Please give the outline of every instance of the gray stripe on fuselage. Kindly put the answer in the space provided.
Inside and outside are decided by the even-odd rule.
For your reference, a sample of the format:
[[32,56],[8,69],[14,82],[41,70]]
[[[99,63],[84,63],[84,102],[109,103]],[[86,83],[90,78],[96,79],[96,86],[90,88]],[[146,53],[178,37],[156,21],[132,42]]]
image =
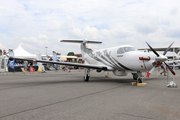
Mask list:
[[127,70],[132,70],[123,65],[114,58],[112,57],[120,66]]

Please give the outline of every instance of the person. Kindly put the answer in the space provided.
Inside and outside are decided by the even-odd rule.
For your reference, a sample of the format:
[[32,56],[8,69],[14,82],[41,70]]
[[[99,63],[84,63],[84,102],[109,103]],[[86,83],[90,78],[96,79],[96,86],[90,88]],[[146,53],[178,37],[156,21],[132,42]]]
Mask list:
[[30,69],[29,67],[30,71],[30,72],[34,72],[33,62],[30,62]]
[[163,72],[165,77],[166,75],[166,67],[164,63],[161,65],[161,67],[163,70],[164,71],[160,73],[162,76]]
[[24,65],[23,63],[24,67],[24,70],[27,71],[28,61],[24,61]]
[[38,69],[37,64],[34,60],[33,64],[34,70],[37,71],[37,67]]
[[37,66],[36,62],[33,62],[33,66]]
[[6,55],[6,50],[3,50],[3,55]]
[[[50,64],[48,62],[46,65],[46,70],[50,70],[49,67],[50,69]],[[47,55],[46,61],[50,61],[50,57],[48,56]]]
[[[69,66],[70,71],[72,68],[72,66]],[[70,63],[72,63],[71,59],[69,62]]]
[[62,69],[65,71],[71,72],[70,71],[70,70],[65,64]]

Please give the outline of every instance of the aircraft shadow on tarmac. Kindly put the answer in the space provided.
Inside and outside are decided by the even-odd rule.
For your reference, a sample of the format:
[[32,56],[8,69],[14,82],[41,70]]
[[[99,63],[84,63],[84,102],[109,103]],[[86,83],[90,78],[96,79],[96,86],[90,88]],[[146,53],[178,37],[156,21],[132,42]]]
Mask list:
[[116,78],[106,78],[92,77],[89,82],[84,82],[83,79],[79,79],[67,80],[54,80],[38,81],[20,81],[8,83],[3,83],[0,85],[4,85],[7,87],[3,89],[7,89],[10,88],[25,87],[31,86],[46,85],[61,84],[74,84],[76,83],[81,84],[96,83],[124,83],[122,84],[126,83],[130,83],[135,81],[134,80],[125,78],[120,78],[122,79]]
[[[36,80],[30,81],[31,80],[25,81],[27,80],[22,81],[18,81],[14,82],[13,80],[13,82],[3,83],[0,85],[5,85],[6,87],[7,88],[3,88],[1,89],[6,89],[22,87],[34,86],[45,85],[63,84],[76,84],[76,83],[80,84],[97,83],[112,83],[127,84],[131,84],[131,83],[136,81],[131,78],[114,78],[108,77],[110,78],[100,77],[92,77],[94,76],[90,77],[90,81],[88,82],[84,82],[82,77],[82,79],[76,78],[74,78],[70,80],[53,80],[37,81],[39,80],[35,81]],[[154,77],[150,78],[145,78],[144,81],[145,82],[150,80],[155,82],[156,80],[166,80],[166,77],[161,78],[159,79],[159,77]]]

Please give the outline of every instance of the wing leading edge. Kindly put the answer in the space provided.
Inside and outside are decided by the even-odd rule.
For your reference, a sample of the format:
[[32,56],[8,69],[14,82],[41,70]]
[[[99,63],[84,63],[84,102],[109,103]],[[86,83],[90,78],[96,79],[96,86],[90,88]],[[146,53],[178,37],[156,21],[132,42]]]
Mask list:
[[96,65],[88,64],[73,63],[65,62],[57,62],[53,61],[39,60],[35,60],[29,59],[19,58],[11,57],[8,59],[12,60],[15,59],[22,60],[33,61],[37,62],[46,63],[56,64],[63,65],[74,66],[88,68],[97,69],[104,70],[108,70],[107,66]]

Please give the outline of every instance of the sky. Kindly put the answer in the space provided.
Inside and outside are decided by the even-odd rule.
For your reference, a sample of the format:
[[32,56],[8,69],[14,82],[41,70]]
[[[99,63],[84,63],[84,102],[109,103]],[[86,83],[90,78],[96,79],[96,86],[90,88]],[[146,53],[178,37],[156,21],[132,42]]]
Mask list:
[[51,55],[53,50],[66,56],[68,52],[73,52],[77,54],[81,53],[79,44],[65,43],[59,41],[63,39],[83,39],[94,40],[104,42],[101,44],[93,44],[87,45],[93,49],[100,49],[128,44],[134,46],[136,49],[141,48],[148,48],[146,41],[153,47],[168,47],[174,40],[174,46],[180,46],[180,0],[85,0],[15,0],[0,0],[0,49],[16,49],[19,44],[26,50],[31,53],[35,53],[40,50],[41,54],[46,54],[46,46],[47,48],[47,53]]

